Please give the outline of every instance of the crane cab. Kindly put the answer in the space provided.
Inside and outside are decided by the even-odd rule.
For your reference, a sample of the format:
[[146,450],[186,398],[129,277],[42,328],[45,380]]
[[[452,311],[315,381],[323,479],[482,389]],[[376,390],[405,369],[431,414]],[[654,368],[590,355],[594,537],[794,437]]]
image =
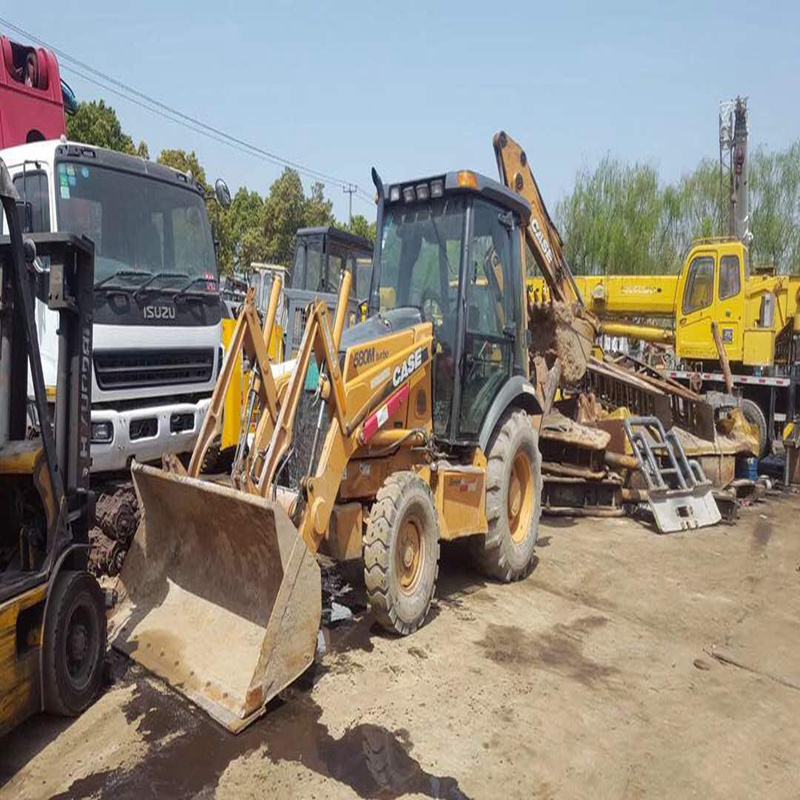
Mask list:
[[687,258],[678,283],[676,298],[676,353],[679,358],[701,361],[718,359],[714,338],[710,334],[712,320],[716,320],[728,358],[733,362],[743,362],[743,339],[745,327],[745,278],[746,252],[744,246],[736,240],[701,240],[692,247]]

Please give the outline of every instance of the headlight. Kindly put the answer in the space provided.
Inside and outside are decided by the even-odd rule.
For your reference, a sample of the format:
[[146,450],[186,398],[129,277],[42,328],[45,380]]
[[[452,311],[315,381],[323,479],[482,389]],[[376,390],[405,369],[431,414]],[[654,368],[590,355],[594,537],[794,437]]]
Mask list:
[[92,422],[91,427],[91,442],[97,444],[107,444],[113,442],[113,427],[111,421],[104,421],[102,422]]
[[439,198],[443,196],[443,188],[444,188],[442,180],[436,180],[431,182],[430,190],[432,199]]
[[416,196],[419,201],[424,202],[429,199],[429,189],[427,184],[420,184],[416,186]]
[[415,191],[413,186],[408,186],[403,189],[403,198],[405,203],[413,203],[415,199]]
[[397,185],[395,185],[390,188],[389,197],[390,202],[398,202],[400,199],[400,187]]

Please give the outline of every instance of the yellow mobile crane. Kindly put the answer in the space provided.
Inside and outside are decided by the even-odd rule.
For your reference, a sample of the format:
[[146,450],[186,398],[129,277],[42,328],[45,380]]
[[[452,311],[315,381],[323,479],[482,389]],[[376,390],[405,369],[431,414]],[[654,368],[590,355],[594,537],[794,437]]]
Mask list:
[[[751,270],[747,245],[752,237],[747,228],[747,112],[745,99],[739,98],[730,104],[730,114],[720,111],[721,143],[733,151],[728,171],[730,186],[730,237],[699,240],[692,244],[679,275],[623,275],[574,277],[588,310],[601,320],[603,334],[659,343],[673,348],[675,362],[665,375],[692,384],[695,390],[737,387],[746,419],[758,427],[760,455],[766,452],[772,439],[780,435],[781,423],[795,419],[798,375],[797,337],[800,332],[800,277]],[[546,295],[549,289],[541,278],[531,283],[534,294]],[[644,318],[661,324],[643,324]]]

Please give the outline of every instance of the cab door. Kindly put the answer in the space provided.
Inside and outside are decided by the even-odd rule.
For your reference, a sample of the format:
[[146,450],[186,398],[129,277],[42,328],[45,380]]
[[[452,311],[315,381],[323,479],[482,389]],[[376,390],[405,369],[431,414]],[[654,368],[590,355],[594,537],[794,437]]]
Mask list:
[[743,290],[743,266],[738,253],[721,254],[717,274],[717,285],[715,301],[715,315],[724,347],[729,360],[739,362],[743,361],[743,315],[744,311]]
[[471,244],[465,278],[464,295],[465,323],[457,438],[461,442],[473,441],[477,438],[492,401],[513,372],[516,325],[514,279],[519,279],[514,270],[512,239],[512,229],[504,222],[506,215],[495,205],[483,200],[475,200],[473,204]]
[[679,358],[694,359],[713,359],[718,357],[711,330],[711,325],[715,312],[715,279],[717,260],[714,250],[694,250],[691,255],[688,267],[683,272],[679,286],[679,305],[676,311],[676,354]]

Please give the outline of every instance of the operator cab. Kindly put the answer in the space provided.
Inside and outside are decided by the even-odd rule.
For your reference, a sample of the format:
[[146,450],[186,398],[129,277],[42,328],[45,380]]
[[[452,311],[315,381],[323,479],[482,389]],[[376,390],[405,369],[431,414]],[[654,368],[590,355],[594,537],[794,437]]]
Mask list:
[[531,211],[526,201],[491,179],[466,170],[413,182],[391,185],[382,197],[378,217],[379,230],[370,298],[370,316],[378,313],[388,328],[398,329],[423,320],[433,323],[435,345],[433,378],[434,432],[438,440],[454,445],[476,445],[494,399],[513,375],[527,376],[526,317],[521,249],[522,232]]
[[285,329],[285,353],[292,358],[298,349],[305,325],[305,312],[308,304],[317,298],[324,299],[333,314],[338,297],[340,275],[344,268],[352,273],[353,279],[348,305],[347,324],[353,324],[360,319],[359,308],[368,299],[372,270],[373,244],[368,239],[332,226],[299,229],[296,234],[295,252],[290,287],[285,290],[287,305],[287,317]]

